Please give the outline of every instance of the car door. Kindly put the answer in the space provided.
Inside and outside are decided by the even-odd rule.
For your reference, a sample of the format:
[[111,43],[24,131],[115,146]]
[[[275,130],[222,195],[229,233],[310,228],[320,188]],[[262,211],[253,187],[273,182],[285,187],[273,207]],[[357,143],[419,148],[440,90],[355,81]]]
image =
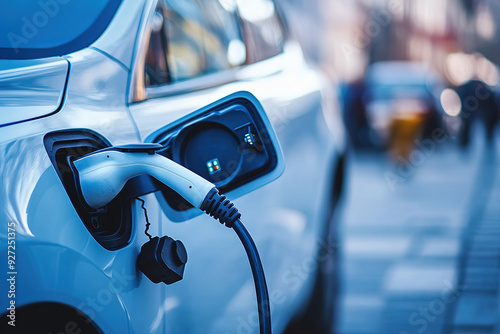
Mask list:
[[[321,229],[325,219],[325,205],[330,190],[332,157],[335,153],[333,135],[328,127],[330,115],[325,114],[323,90],[324,83],[319,75],[305,64],[300,49],[293,43],[289,42],[273,3],[267,0],[247,2],[219,1],[182,1],[162,0],[150,13],[138,43],[129,91],[130,111],[137,125],[142,141],[152,142],[159,129],[216,100],[237,91],[249,91],[261,101],[276,131],[285,155],[285,172],[279,179],[234,201],[259,248],[268,280],[274,328],[279,332],[307,300],[315,273],[315,256]],[[183,242],[186,246],[189,256],[183,281],[161,288],[164,299],[156,315],[158,323],[163,320],[165,333],[189,332],[194,333],[258,332],[258,321],[252,277],[244,252],[235,235],[215,223],[208,217],[200,216],[175,223],[166,215],[161,203],[150,198],[146,204],[151,220],[157,222],[160,235],[168,235]]]

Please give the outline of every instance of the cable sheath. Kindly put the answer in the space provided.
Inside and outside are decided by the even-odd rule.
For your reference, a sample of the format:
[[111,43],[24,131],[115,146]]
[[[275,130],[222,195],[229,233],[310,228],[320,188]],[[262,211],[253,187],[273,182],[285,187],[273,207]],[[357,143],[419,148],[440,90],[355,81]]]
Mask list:
[[257,248],[252,238],[242,222],[238,218],[232,227],[238,236],[243,245],[248,257],[253,275],[257,298],[260,329],[260,334],[271,334],[271,319],[269,299],[268,290],[263,268]]

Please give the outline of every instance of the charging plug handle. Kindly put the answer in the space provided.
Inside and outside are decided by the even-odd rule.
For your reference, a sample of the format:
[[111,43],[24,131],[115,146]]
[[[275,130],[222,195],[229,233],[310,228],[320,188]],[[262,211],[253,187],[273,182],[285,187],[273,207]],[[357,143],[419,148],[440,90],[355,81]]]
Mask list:
[[147,174],[170,187],[194,206],[200,208],[207,196],[215,186],[203,178],[171,160],[150,150],[131,149],[124,150],[119,147],[94,152],[74,161],[74,166],[77,170],[80,187],[84,200],[90,207],[97,209],[105,206],[118,195],[128,180],[140,175]]

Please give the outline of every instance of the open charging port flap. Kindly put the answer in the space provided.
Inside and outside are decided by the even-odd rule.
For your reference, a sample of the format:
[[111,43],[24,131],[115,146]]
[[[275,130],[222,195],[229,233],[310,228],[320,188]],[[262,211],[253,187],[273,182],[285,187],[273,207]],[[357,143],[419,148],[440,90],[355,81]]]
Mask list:
[[[165,148],[159,153],[184,166],[213,183],[231,200],[250,192],[272,181],[280,176],[284,169],[284,161],[279,143],[273,128],[260,102],[251,93],[242,91],[235,93],[202,108],[156,131],[146,139],[146,142],[162,144]],[[181,197],[166,186],[160,185],[160,192],[157,196],[166,215],[173,221],[183,221],[198,215],[200,211],[195,209]]]

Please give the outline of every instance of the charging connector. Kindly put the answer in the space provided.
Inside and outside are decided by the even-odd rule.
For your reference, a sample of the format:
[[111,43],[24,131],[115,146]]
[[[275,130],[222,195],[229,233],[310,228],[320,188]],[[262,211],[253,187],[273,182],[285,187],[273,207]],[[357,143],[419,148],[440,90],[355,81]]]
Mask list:
[[[109,203],[122,189],[128,180],[144,174],[148,174],[169,187],[193,205],[228,227],[234,229],[245,249],[251,266],[257,297],[260,327],[260,334],[271,334],[271,323],[269,297],[263,268],[257,248],[250,235],[240,220],[241,215],[232,202],[218,192],[217,188],[211,183],[188,169],[155,152],[162,147],[157,144],[141,144],[109,148],[91,153],[74,161],[74,166],[78,174],[77,178],[84,199],[90,207],[97,209]],[[140,250],[151,255],[140,262],[144,264],[141,268],[153,282],[165,281],[168,285],[182,278],[185,262],[184,257],[177,254],[181,243],[169,238],[153,238]],[[176,261],[170,261],[169,253],[177,255]],[[182,255],[186,253],[182,245]],[[172,253],[173,246],[177,247]]]
[[228,200],[225,195],[220,195],[217,188],[213,188],[207,195],[199,208],[204,212],[228,227],[232,228],[235,221],[239,219],[241,215],[238,210],[231,201]]
[[143,144],[134,146],[112,147],[98,151],[75,160],[73,164],[77,171],[81,190],[84,200],[90,207],[97,209],[106,205],[118,195],[128,181],[135,177],[146,174],[155,178],[175,191],[194,206],[200,208],[208,193],[216,186],[184,167],[165,157],[155,153],[151,147],[161,146],[157,144]]

